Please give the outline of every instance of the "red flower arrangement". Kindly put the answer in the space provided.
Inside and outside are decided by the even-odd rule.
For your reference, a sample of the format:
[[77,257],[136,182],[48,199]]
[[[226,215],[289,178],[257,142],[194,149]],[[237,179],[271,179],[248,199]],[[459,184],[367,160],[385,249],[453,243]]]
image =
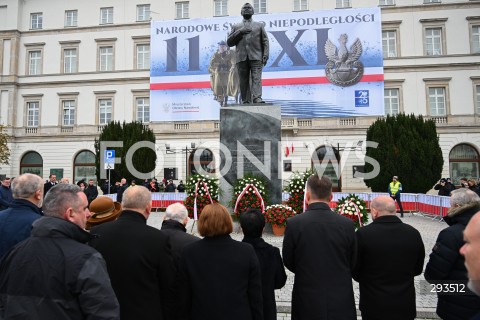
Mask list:
[[[214,203],[218,203],[218,179],[212,178],[208,176],[198,174],[192,176],[187,180],[186,187],[186,193],[189,195],[184,199],[184,204],[188,211],[189,218],[194,218],[194,211],[195,193],[195,189],[197,192],[197,212],[198,218],[206,205],[211,204],[210,196]],[[207,188],[210,195],[209,197],[205,188]]]
[[266,222],[267,222],[273,225],[282,226],[286,226],[286,223],[287,219],[296,215],[296,212],[290,207],[286,205],[276,204],[277,205],[272,205],[267,207],[264,214]]
[[335,209],[336,212],[352,220],[354,223],[356,230],[362,226],[368,222],[369,216],[368,218],[367,207],[365,201],[354,194],[348,194],[347,196],[342,198],[337,201],[337,205]]
[[[262,210],[262,202],[260,196],[263,200],[265,206],[267,198],[266,184],[260,177],[249,176],[242,179],[237,180],[234,184],[233,193],[232,199],[230,203],[233,209],[236,216],[239,216],[242,212],[246,211],[251,208],[258,209]],[[237,205],[237,201],[244,190],[245,192]]]

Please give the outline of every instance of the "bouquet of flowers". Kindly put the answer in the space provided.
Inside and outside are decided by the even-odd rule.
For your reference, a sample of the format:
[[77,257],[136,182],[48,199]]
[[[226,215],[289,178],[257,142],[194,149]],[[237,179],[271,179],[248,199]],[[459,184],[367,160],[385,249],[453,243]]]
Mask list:
[[267,201],[268,197],[266,186],[266,181],[260,177],[251,175],[250,176],[246,176],[242,179],[237,179],[234,184],[233,189],[233,194],[232,199],[230,203],[234,209],[235,216],[239,216],[243,212],[251,208],[259,209],[263,211]]
[[337,205],[335,209],[336,212],[350,219],[354,222],[355,228],[357,229],[367,223],[369,218],[368,215],[365,201],[354,194],[348,194],[347,196],[342,198],[337,201]]
[[184,201],[184,204],[187,209],[190,218],[194,218],[194,211],[195,197],[197,204],[197,213],[199,217],[201,212],[205,206],[214,202],[218,202],[218,194],[219,190],[218,183],[218,179],[205,175],[196,174],[191,176],[186,182],[185,187],[185,192],[187,193],[187,197]]
[[271,205],[266,208],[264,213],[266,222],[267,222],[273,225],[282,226],[286,226],[286,222],[289,217],[292,217],[296,215],[296,212],[290,207],[286,205],[280,204],[274,204],[276,205]]
[[303,211],[304,191],[306,182],[310,176],[314,174],[314,172],[311,168],[302,173],[295,172],[287,185],[284,190],[290,194],[290,196],[286,203],[289,206],[297,213],[302,213]]

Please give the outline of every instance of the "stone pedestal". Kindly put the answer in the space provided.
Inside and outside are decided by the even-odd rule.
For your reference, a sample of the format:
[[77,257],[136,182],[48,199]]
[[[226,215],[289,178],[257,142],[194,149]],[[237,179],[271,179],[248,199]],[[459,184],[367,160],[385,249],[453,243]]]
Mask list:
[[223,193],[220,200],[226,207],[232,196],[232,187],[235,180],[243,178],[245,174],[249,173],[265,177],[268,182],[269,201],[273,204],[280,204],[282,200],[282,185],[280,173],[281,152],[280,148],[281,136],[281,110],[280,106],[265,104],[255,104],[251,105],[234,105],[220,109],[220,140],[222,148],[226,148],[230,152],[221,152],[221,171],[220,186]]

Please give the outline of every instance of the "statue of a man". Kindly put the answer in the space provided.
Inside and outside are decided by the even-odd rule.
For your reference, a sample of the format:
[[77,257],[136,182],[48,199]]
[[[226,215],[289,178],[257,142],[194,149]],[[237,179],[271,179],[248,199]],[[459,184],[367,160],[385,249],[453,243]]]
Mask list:
[[[262,103],[262,86],[261,82],[262,74],[262,68],[266,65],[269,55],[269,41],[263,24],[258,22],[252,21],[252,17],[254,13],[253,6],[249,3],[245,3],[241,9],[241,13],[244,18],[242,22],[234,25],[227,39],[228,47],[236,46],[236,64],[239,77],[241,97],[243,104],[250,103]],[[251,97],[249,94],[251,91]]]

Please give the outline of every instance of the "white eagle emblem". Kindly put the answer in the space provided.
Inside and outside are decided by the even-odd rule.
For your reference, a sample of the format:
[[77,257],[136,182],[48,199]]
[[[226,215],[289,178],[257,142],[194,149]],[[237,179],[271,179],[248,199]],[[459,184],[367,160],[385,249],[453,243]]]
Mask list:
[[350,52],[347,48],[348,37],[346,33],[339,36],[339,49],[328,38],[325,44],[325,53],[329,61],[325,66],[325,71],[327,79],[332,83],[342,86],[350,86],[355,84],[362,78],[364,68],[363,64],[358,60],[362,53],[362,45],[358,37],[350,48]]

